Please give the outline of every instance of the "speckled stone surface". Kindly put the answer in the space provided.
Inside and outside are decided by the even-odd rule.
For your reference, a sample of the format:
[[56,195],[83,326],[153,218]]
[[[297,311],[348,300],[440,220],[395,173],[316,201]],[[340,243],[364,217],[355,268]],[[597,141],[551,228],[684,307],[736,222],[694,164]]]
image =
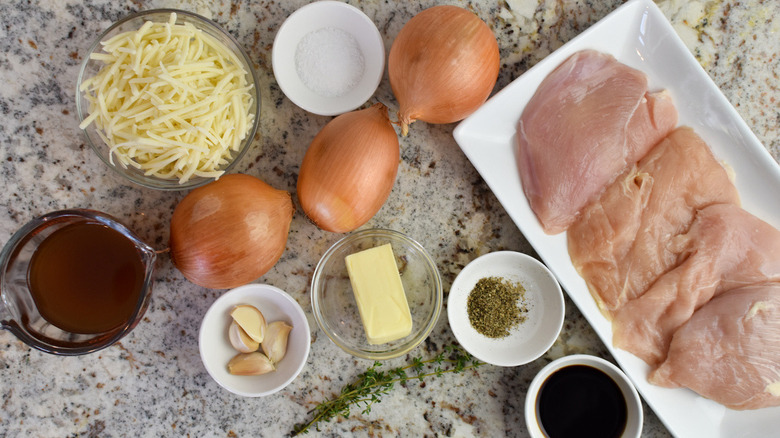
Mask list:
[[[372,363],[344,354],[317,329],[312,315],[308,287],[319,256],[341,236],[320,230],[307,220],[298,206],[292,225],[287,248],[279,263],[258,281],[286,289],[306,311],[312,328],[311,354],[300,376],[284,390],[267,398],[249,399],[230,394],[211,380],[200,361],[197,338],[201,318],[221,291],[203,289],[187,282],[164,255],[157,264],[155,291],[148,312],[135,330],[112,347],[83,357],[55,357],[31,349],[4,330],[0,335],[0,436],[284,436],[317,402],[335,393]],[[78,127],[74,98],[79,65],[89,44],[112,22],[135,10],[174,6],[210,17],[236,36],[254,60],[262,96],[261,133],[237,169],[294,194],[298,169],[308,143],[330,118],[311,115],[291,104],[276,84],[270,64],[274,35],[285,18],[306,1],[107,1],[8,1],[0,3],[0,51],[0,176],[4,185],[0,193],[0,239],[3,243],[25,222],[48,211],[83,206],[115,215],[158,250],[166,247],[171,212],[185,193],[155,191],[131,185],[110,171],[85,144]],[[402,157],[397,182],[386,204],[365,227],[388,227],[408,233],[429,250],[442,273],[445,293],[463,265],[482,254],[502,249],[534,253],[453,139],[453,125],[436,126],[418,122],[401,142]],[[523,411],[524,395],[534,374],[552,360],[567,354],[586,353],[609,357],[607,350],[569,300],[562,336],[547,354],[528,365],[511,368],[484,366],[476,372],[441,377],[428,383],[411,382],[390,392],[369,415],[354,414],[322,426],[321,436],[527,436]],[[666,0],[659,3],[695,55],[775,159],[780,158],[779,32],[780,2],[767,0],[699,1]],[[530,67],[620,5],[622,1],[480,0],[448,2],[472,9],[493,29],[500,45],[502,66],[496,89],[501,89]],[[403,24],[417,12],[438,2],[350,1],[375,21],[388,49]],[[430,338],[412,354],[430,357],[454,340],[444,312]],[[645,406],[644,437],[669,436],[661,421]],[[395,106],[386,76],[373,99]],[[388,366],[402,365],[409,357],[389,361]]]

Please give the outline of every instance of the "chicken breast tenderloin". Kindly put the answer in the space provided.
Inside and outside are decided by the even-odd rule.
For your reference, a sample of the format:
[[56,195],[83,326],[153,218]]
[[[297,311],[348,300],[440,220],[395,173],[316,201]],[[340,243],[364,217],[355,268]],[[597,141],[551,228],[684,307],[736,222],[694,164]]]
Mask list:
[[696,311],[688,322],[683,325],[673,336],[666,360],[648,377],[651,383],[667,387],[686,387],[729,408],[741,410],[780,406],[780,317],[780,283],[773,282],[734,289],[715,298]]
[[676,267],[660,277],[644,294],[628,302],[615,312],[612,324],[614,345],[636,355],[654,367],[665,359],[672,337],[676,330],[689,320],[695,311],[716,296],[732,289],[754,284],[780,280],[780,231],[734,204],[715,204],[699,211],[689,231],[673,238],[669,248],[684,260]]
[[677,124],[677,112],[667,92],[649,93],[646,75],[619,62],[612,56],[591,50],[583,50],[572,55],[545,78],[526,106],[518,123],[516,155],[524,192],[532,209],[547,234],[556,234],[566,230],[583,207],[598,196],[616,177],[646,154],[649,149],[668,134]]
[[616,179],[595,202],[588,205],[567,231],[568,249],[573,265],[585,280],[602,313],[610,320],[613,313],[628,301],[641,295],[660,276],[678,264],[678,253],[673,252],[668,246],[671,237],[686,232],[693,221],[697,210],[716,203],[728,203],[739,204],[739,195],[726,170],[713,155],[708,145],[689,127],[682,127],[675,130],[657,145],[636,165]]

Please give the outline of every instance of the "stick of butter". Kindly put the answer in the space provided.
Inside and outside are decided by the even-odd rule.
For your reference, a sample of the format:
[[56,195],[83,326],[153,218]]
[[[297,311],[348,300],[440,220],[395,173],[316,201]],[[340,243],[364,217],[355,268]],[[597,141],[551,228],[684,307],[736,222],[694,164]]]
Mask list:
[[377,345],[393,341],[404,337],[410,334],[412,329],[412,320],[408,304],[394,256],[390,243],[349,255],[345,259],[346,264],[352,287],[367,338],[368,344]]

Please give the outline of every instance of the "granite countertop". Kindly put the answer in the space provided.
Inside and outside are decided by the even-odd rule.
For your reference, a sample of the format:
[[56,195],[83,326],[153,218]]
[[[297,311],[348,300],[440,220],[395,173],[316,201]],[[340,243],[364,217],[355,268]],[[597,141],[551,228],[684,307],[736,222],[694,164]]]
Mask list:
[[[311,353],[301,375],[280,393],[264,398],[241,398],[222,389],[210,378],[200,360],[197,338],[202,316],[222,291],[203,289],[186,281],[165,255],[158,261],[152,302],[142,322],[115,346],[82,357],[55,357],[30,348],[5,331],[0,331],[0,436],[283,436],[319,401],[334,394],[372,363],[345,354],[318,330],[312,316],[308,287],[317,261],[326,249],[342,236],[317,229],[297,206],[286,250],[278,264],[256,282],[272,284],[291,293],[308,315],[312,333]],[[255,63],[262,97],[261,133],[237,169],[294,194],[299,166],[310,140],[331,118],[312,115],[298,108],[281,93],[271,69],[271,48],[276,31],[287,16],[306,1],[151,1],[67,0],[56,2],[11,0],[2,3],[0,86],[0,171],[4,187],[0,194],[0,241],[5,242],[22,224],[41,214],[65,208],[86,207],[113,214],[158,250],[166,247],[171,212],[186,193],[154,191],[129,184],[110,171],[87,146],[79,130],[74,101],[76,77],[85,52],[94,39],[114,21],[138,9],[175,7],[199,13],[220,23],[241,42]],[[401,143],[401,162],[397,182],[385,206],[365,227],[387,227],[408,233],[430,251],[442,275],[445,293],[460,270],[477,256],[499,249],[535,253],[452,138],[453,125],[433,125],[417,122]],[[412,382],[394,389],[369,415],[354,414],[322,426],[321,436],[527,436],[523,411],[524,395],[532,378],[545,364],[566,354],[587,353],[610,358],[606,348],[568,298],[564,329],[554,346],[541,358],[525,366],[509,368],[486,366],[475,372],[444,376],[426,383]],[[775,159],[780,159],[780,97],[777,74],[780,69],[778,38],[780,3],[766,0],[666,0],[658,3],[692,52]],[[504,87],[537,62],[620,5],[622,1],[476,0],[448,2],[472,9],[493,29],[500,46],[502,66],[495,91]],[[388,51],[401,26],[416,13],[439,1],[397,2],[378,0],[349,0],[376,22]],[[431,357],[455,340],[444,313],[427,341],[412,354]],[[643,437],[662,437],[670,434],[646,405]],[[386,75],[373,99],[396,105]],[[410,356],[389,361],[390,367],[406,363]]]

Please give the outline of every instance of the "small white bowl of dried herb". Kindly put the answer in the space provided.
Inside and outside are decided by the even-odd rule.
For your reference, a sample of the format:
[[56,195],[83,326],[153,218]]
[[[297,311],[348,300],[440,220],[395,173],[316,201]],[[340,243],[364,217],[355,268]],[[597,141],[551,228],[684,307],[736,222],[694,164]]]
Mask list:
[[450,290],[447,303],[449,324],[457,340],[470,354],[483,361],[494,365],[510,367],[529,363],[544,354],[556,340],[562,328],[565,310],[562,290],[557,280],[544,264],[529,255],[511,251],[498,251],[481,256],[471,262],[458,274]]

